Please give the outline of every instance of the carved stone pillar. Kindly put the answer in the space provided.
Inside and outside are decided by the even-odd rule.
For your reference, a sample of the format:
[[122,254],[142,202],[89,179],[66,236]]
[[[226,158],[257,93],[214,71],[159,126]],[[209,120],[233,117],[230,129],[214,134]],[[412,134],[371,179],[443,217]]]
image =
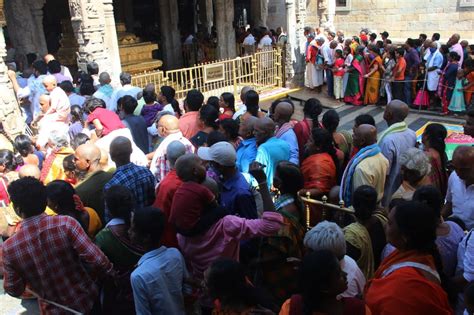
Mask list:
[[251,22],[253,27],[267,26],[268,6],[268,0],[252,0],[250,9],[251,11]]
[[46,0],[29,0],[29,4],[35,27],[35,36],[38,38],[37,43],[38,44],[37,48],[40,55],[42,56],[48,53],[47,48],[43,25],[43,7]]
[[213,0],[199,0],[200,21],[206,30],[209,35],[211,33],[211,29],[213,25],[214,16],[213,9]]
[[[103,0],[104,13],[106,26],[105,30],[106,46],[109,50],[109,56],[112,67],[109,71],[111,76],[115,79],[118,79],[121,71],[121,63],[118,42],[116,29],[113,8],[113,0]],[[100,69],[101,72],[108,69]]]
[[304,58],[306,38],[304,36],[304,31],[306,16],[306,0],[286,0],[287,16],[288,44],[287,42],[286,69],[287,79],[291,84],[293,86],[301,86],[304,82],[305,62]]
[[[39,17],[38,14],[42,15],[42,11],[40,12],[35,8],[43,5],[44,1],[39,0],[38,4],[34,4],[34,9],[29,0],[22,0],[12,1],[10,0],[5,3],[4,11],[8,27],[9,36],[16,50],[17,55],[25,56],[29,53],[46,54],[46,45],[42,23],[38,26],[37,21]],[[38,16],[33,17],[33,12]]]
[[95,0],[69,0],[69,6],[72,26],[79,45],[79,49],[77,53],[77,62],[80,69],[86,71],[87,62],[94,61],[99,65],[99,69],[113,69],[112,64],[112,56],[106,45],[105,30],[106,25],[105,18],[105,14],[102,2]]
[[166,69],[176,69],[183,66],[183,61],[180,36],[178,25],[178,6],[176,0],[159,0],[160,17],[161,47],[158,48],[161,49],[163,53],[164,65]]
[[5,18],[3,12],[3,0],[0,0],[0,120],[4,129],[11,138],[13,138],[21,133],[25,130],[24,119],[22,118],[18,103],[10,82],[7,75],[7,68],[4,62],[4,58],[6,57],[6,53],[5,40],[3,32],[3,27],[5,24]]
[[234,0],[214,0],[216,16],[217,42],[217,55],[219,59],[236,58],[236,45],[234,25]]

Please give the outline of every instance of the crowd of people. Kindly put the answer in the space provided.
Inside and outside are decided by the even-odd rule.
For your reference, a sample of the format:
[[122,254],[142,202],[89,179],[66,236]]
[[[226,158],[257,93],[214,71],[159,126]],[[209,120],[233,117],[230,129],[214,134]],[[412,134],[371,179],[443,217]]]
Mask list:
[[[175,90],[170,86],[133,87],[129,73],[120,74],[121,87],[112,87],[110,75],[90,62],[87,73],[74,80],[69,70],[49,55],[38,61],[30,55],[30,66],[20,74],[10,69],[8,74],[33,134],[10,138],[3,130],[0,136],[0,200],[3,204],[1,217],[7,224],[0,226],[3,239],[0,264],[5,292],[18,298],[37,298],[43,314],[65,314],[72,311],[84,314],[395,314],[472,314],[474,308],[474,239],[470,230],[474,227],[474,147],[459,146],[449,162],[445,150],[446,127],[435,122],[427,126],[420,144],[406,122],[411,101],[390,98],[383,116],[388,128],[379,136],[372,116],[365,114],[357,116],[352,130],[339,130],[339,114],[334,110],[323,111],[322,103],[314,97],[304,104],[302,121],[294,120],[295,106],[290,99],[278,99],[266,112],[259,107],[259,94],[249,86],[241,89],[239,103],[231,92],[206,99],[199,90],[189,90],[182,105],[175,99]],[[326,196],[337,205],[341,199],[355,213],[323,219],[321,206],[304,207],[300,195],[319,200]],[[327,81],[339,99],[344,69],[333,71],[325,58]],[[350,75],[344,94],[358,104],[362,99],[363,85],[354,84]],[[364,49],[355,38],[349,47],[355,55],[350,67],[365,61]],[[361,73],[357,80],[367,76],[366,97],[375,100],[379,89],[369,88],[377,70]],[[466,135],[474,136],[474,109],[469,109],[464,129]],[[320,58],[309,43],[307,60]],[[377,50],[369,45],[368,49],[382,68]],[[342,55],[335,49],[340,69]],[[347,94],[359,87],[359,96]],[[397,50],[399,60],[405,52]]]
[[319,92],[326,82],[328,96],[339,101],[355,105],[363,105],[388,104],[393,99],[401,100],[410,106],[440,110],[442,114],[462,114],[472,105],[473,100],[472,95],[474,83],[474,45],[469,45],[468,41],[461,39],[459,34],[453,34],[445,44],[440,44],[440,33],[434,33],[430,39],[426,34],[420,34],[418,38],[409,38],[402,44],[392,43],[388,32],[384,31],[378,35],[363,29],[358,36],[345,38],[342,32],[325,32],[319,28],[315,30],[310,27],[305,27],[305,35],[307,39],[306,48],[306,87]]

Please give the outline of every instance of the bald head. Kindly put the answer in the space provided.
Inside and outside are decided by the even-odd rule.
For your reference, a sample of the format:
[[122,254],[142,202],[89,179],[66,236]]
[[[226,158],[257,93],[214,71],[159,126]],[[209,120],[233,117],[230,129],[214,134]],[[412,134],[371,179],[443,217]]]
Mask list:
[[274,116],[273,116],[276,123],[279,124],[285,123],[290,121],[291,117],[293,114],[293,107],[290,103],[286,102],[279,102],[275,108]]
[[92,172],[96,170],[99,165],[101,156],[101,152],[99,148],[95,144],[89,143],[79,145],[75,151],[76,168],[82,171]]
[[367,124],[363,124],[354,129],[353,141],[355,146],[359,148],[362,148],[373,144],[377,142],[377,130],[375,126]]
[[249,139],[254,137],[254,128],[256,123],[258,119],[254,116],[248,116],[247,118],[243,120],[240,124],[238,134],[244,139]]
[[48,63],[53,60],[55,60],[55,57],[51,54],[46,54],[44,57],[44,62]]
[[169,134],[173,134],[179,132],[179,122],[178,118],[173,115],[163,115],[159,120],[157,124],[158,131],[159,131],[161,135],[165,137],[169,135]]
[[118,136],[120,137],[117,137],[111,142],[109,151],[112,159],[116,164],[118,166],[124,165],[130,163],[130,156],[132,152],[132,146],[131,141],[127,138],[122,136]]
[[166,156],[168,161],[169,161],[171,168],[174,168],[177,159],[186,153],[186,149],[183,143],[179,141],[175,140],[170,143],[169,144],[166,150]]
[[151,92],[155,92],[155,85],[151,83],[150,83],[146,85],[144,89],[144,91]]
[[46,90],[49,92],[53,91],[56,86],[57,86],[57,82],[56,78],[52,75],[46,75],[43,80],[43,84]]
[[432,40],[430,39],[426,39],[423,44],[424,47],[427,48],[431,47],[432,43]]
[[46,94],[41,94],[39,98],[40,109],[42,113],[46,113],[48,110],[50,106],[50,96]]
[[459,178],[465,181],[467,186],[468,185],[474,184],[474,147],[470,146],[458,146],[455,150],[453,156],[452,163],[457,175],[459,176]]
[[111,80],[111,78],[108,72],[101,72],[99,76],[99,81],[100,85],[103,85],[110,84]]
[[175,164],[176,173],[181,180],[185,182],[192,181],[201,183],[205,180],[206,176],[206,169],[202,166],[202,162],[200,158],[196,155],[191,153],[180,156],[177,160]]
[[19,177],[20,179],[26,177],[32,177],[39,180],[40,178],[41,172],[38,166],[31,164],[26,164],[22,166],[19,171]]
[[245,86],[241,89],[240,96],[242,102],[245,103],[245,95],[248,91],[253,90],[253,88],[249,86]]
[[407,104],[402,101],[398,100],[392,100],[386,107],[384,114],[384,118],[387,123],[389,126],[395,123],[401,122],[405,120],[405,119],[408,115],[409,111],[409,108]]
[[275,130],[275,122],[271,119],[267,117],[265,117],[258,119],[255,123],[254,129],[254,133],[256,140],[257,144],[261,144],[268,140],[270,138],[274,136]]

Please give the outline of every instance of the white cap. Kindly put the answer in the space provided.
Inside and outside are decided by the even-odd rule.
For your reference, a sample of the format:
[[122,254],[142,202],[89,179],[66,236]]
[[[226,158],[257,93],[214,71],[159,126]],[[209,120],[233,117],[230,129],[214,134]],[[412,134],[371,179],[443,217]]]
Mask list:
[[213,161],[218,164],[224,166],[230,167],[236,165],[236,152],[234,147],[228,142],[223,141],[216,143],[210,147],[200,147],[197,153],[199,157],[203,160],[209,161]]

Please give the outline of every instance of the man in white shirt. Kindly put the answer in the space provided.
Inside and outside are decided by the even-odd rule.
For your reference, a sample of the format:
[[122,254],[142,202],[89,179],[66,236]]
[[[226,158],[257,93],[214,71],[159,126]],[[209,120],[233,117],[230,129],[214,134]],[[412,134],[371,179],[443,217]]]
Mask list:
[[448,182],[448,187],[446,197],[446,203],[443,210],[443,216],[446,217],[452,214],[452,215],[461,219],[466,226],[467,231],[474,228],[474,147],[464,146],[458,146],[454,152],[452,161],[455,171],[451,173]]
[[333,32],[329,32],[327,37],[329,41],[326,41],[322,47],[322,52],[324,60],[325,70],[326,81],[328,90],[328,97],[334,97],[334,78],[333,74],[332,69],[334,65],[334,50],[337,46],[337,41],[334,41],[335,34]]
[[268,34],[268,30],[266,28],[262,28],[261,30],[261,34],[263,35],[260,40],[257,48],[260,50],[262,50],[272,46],[272,40]]
[[128,73],[121,73],[120,76],[120,80],[122,87],[114,91],[111,97],[110,104],[108,104],[107,109],[116,112],[117,108],[117,101],[122,97],[126,95],[129,95],[137,99],[137,94],[142,91],[139,87],[132,86],[131,83],[131,75]]
[[252,32],[248,31],[248,35],[244,38],[243,45],[246,46],[251,46],[255,45],[256,41],[254,36],[253,36]]

